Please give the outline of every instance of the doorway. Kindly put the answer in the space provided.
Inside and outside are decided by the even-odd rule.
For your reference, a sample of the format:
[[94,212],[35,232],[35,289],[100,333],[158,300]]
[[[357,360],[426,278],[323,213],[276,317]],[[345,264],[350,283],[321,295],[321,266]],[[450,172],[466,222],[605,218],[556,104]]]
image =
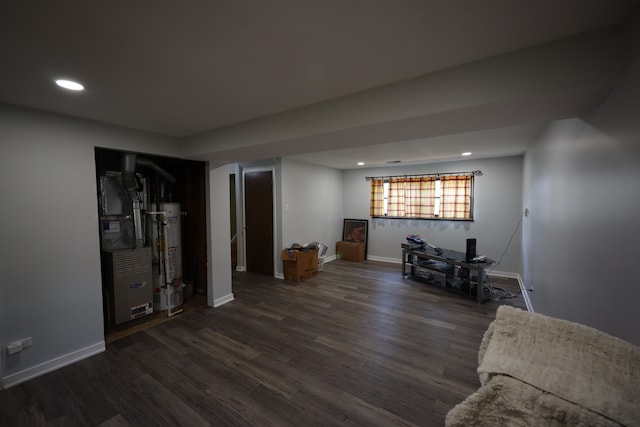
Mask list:
[[245,215],[245,234],[246,268],[248,272],[271,276],[274,276],[274,223],[273,170],[244,171]]
[[236,174],[233,173],[229,175],[230,207],[231,248],[232,271],[235,271],[238,265],[238,238],[237,219],[236,212],[237,214],[236,201]]

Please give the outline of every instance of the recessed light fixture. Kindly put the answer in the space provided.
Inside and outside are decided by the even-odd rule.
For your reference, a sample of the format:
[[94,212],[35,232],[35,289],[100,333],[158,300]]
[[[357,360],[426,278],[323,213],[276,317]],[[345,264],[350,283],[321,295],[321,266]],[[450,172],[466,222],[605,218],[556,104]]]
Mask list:
[[472,154],[471,152],[464,152],[460,154],[463,156],[468,156]]
[[362,166],[366,164],[363,162],[357,162],[358,167],[359,166]]
[[64,79],[57,79],[55,82],[57,85],[65,89],[73,91],[83,91],[85,87],[81,84],[75,81]]

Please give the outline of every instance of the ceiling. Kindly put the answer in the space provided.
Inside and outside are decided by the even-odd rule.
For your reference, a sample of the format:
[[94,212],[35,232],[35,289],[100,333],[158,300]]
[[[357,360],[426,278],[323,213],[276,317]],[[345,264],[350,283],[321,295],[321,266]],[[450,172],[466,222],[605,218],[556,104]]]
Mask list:
[[[484,0],[323,0],[191,0],[187,1],[151,0],[94,2],[61,0],[57,1],[4,1],[0,7],[0,102],[44,110],[177,137],[184,137],[257,119],[401,81],[622,22],[637,2],[633,0]],[[416,154],[410,159],[398,159],[398,144],[380,144],[368,150],[372,163],[383,164],[388,160],[419,161],[443,161],[459,155],[470,135],[450,135],[402,142]],[[522,153],[539,128],[532,125],[475,132],[474,156],[496,156]],[[360,147],[320,152],[310,149],[291,157],[336,168],[349,168],[363,151]],[[82,94],[68,93],[52,84],[54,79],[65,77],[79,80],[87,88]]]

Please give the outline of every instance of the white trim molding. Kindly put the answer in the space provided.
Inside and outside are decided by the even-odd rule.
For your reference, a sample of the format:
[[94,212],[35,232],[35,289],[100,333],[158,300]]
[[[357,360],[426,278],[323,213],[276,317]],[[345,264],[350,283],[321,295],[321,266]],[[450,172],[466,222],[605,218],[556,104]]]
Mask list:
[[53,359],[2,378],[2,388],[8,388],[19,384],[61,368],[97,354],[104,352],[106,349],[105,342],[102,341],[95,344]]
[[228,295],[218,298],[213,301],[213,307],[215,308],[225,304],[234,300],[234,297],[233,293],[228,294]]
[[526,307],[529,312],[534,312],[533,306],[530,299],[529,295],[529,291],[525,288],[524,283],[520,275],[516,273],[512,273],[499,271],[494,271],[489,274],[498,277],[513,278],[517,280],[520,288],[521,293],[525,302]]

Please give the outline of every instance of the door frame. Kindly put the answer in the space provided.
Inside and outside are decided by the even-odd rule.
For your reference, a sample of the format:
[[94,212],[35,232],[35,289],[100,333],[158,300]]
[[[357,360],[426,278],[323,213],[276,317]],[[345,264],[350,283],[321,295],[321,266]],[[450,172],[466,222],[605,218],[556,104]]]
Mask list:
[[243,268],[246,272],[247,264],[247,253],[246,251],[247,245],[245,229],[246,223],[246,213],[245,209],[246,205],[245,200],[245,175],[249,173],[260,172],[271,172],[272,180],[272,204],[273,210],[272,214],[273,222],[272,226],[273,230],[273,252],[274,256],[272,261],[273,265],[273,276],[276,277],[278,270],[277,260],[279,259],[279,254],[277,250],[278,234],[279,231],[277,226],[276,185],[276,168],[272,166],[264,166],[262,167],[251,167],[242,169],[242,232],[242,242],[243,240],[242,250]]

